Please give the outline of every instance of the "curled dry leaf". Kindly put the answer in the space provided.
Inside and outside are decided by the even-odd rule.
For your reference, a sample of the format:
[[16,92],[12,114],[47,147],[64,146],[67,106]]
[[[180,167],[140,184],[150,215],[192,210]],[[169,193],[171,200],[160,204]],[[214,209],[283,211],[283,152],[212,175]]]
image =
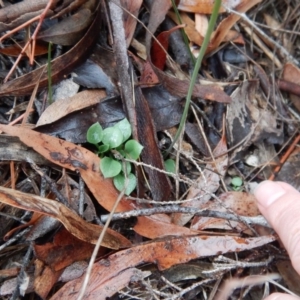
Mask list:
[[[62,204],[56,201],[30,194],[24,193],[14,190],[0,187],[0,202],[26,210],[33,211],[48,215],[60,221],[68,231],[78,238],[89,243],[96,244],[103,227],[98,225],[91,224],[86,222],[82,219],[73,211]],[[131,243],[124,237],[120,234],[110,229],[108,229],[103,240],[102,246],[112,249],[117,249],[131,246]]]
[[[94,299],[105,299],[106,295],[105,287],[107,287],[107,282],[111,281],[124,270],[146,263],[153,263],[157,264],[159,269],[163,270],[177,264],[181,264],[197,258],[211,256],[223,253],[232,252],[238,252],[262,246],[275,240],[275,237],[270,235],[256,238],[222,237],[197,236],[189,237],[175,237],[154,241],[137,246],[130,249],[117,252],[109,257],[98,262],[93,267],[85,295],[85,299],[89,300]],[[74,299],[74,295],[79,292],[82,284],[82,278],[78,278],[68,283],[53,296],[50,300],[70,299]],[[128,282],[131,278],[127,278]]]

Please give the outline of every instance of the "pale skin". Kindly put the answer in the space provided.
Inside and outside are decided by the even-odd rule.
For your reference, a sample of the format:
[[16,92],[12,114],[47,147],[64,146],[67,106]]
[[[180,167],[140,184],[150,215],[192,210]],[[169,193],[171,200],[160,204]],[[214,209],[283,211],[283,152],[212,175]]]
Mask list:
[[[261,212],[278,234],[288,253],[291,259],[292,264],[295,270],[300,274],[300,193],[287,183],[281,182],[264,181],[258,186],[254,192],[254,194],[257,199],[257,203],[258,207]],[[292,300],[299,299],[299,297],[295,297],[290,295],[278,293],[275,293],[264,299],[267,300]]]

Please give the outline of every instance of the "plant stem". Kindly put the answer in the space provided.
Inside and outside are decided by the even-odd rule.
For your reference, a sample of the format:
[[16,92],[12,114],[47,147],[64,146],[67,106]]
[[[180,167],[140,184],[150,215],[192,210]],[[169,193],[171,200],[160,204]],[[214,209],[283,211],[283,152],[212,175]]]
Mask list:
[[48,49],[48,59],[47,66],[48,82],[48,99],[49,104],[52,104],[52,84],[51,67],[51,52],[52,42],[49,42]]
[[188,93],[186,99],[186,101],[182,117],[181,118],[180,124],[173,141],[170,146],[166,151],[167,155],[171,150],[178,139],[184,127],[186,121],[189,108],[191,100],[192,94],[196,81],[201,64],[204,57],[209,44],[210,38],[215,26],[219,11],[221,4],[221,0],[216,0],[214,6],[211,17],[209,22],[207,31],[196,62],[189,87]]

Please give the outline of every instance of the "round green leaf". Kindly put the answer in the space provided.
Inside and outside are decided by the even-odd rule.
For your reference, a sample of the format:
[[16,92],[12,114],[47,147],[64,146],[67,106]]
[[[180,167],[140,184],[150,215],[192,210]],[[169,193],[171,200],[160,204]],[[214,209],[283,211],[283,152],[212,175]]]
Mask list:
[[239,177],[234,177],[233,179],[232,177],[231,184],[235,187],[241,187],[243,183],[242,179]]
[[119,128],[123,135],[123,142],[124,142],[130,137],[132,133],[131,129],[131,125],[127,119],[126,118],[122,120],[114,125],[114,127]]
[[130,140],[126,142],[124,149],[126,153],[126,157],[130,158],[131,159],[136,160],[138,159],[143,148],[143,147],[140,143],[135,140]]
[[[136,188],[137,182],[137,180],[134,174],[130,173],[128,176],[126,189],[125,192],[126,195],[130,195],[132,191]],[[124,189],[125,179],[124,175],[122,173],[114,177],[113,181],[116,188],[120,191],[121,191]]]
[[96,144],[100,143],[103,137],[103,130],[100,124],[97,122],[90,126],[87,132],[87,133],[86,137],[88,142],[92,144]]
[[122,144],[123,140],[123,135],[121,131],[121,130],[116,127],[109,127],[103,130],[103,136],[102,140],[103,144],[107,145],[111,148],[115,148]]
[[165,166],[165,170],[170,173],[174,173],[175,175],[176,169],[176,164],[174,160],[172,159],[168,159],[164,161]]
[[100,154],[100,155],[108,151],[109,150],[109,146],[107,145],[100,145],[98,148],[98,154]]
[[109,157],[105,157],[101,159],[100,165],[100,169],[103,174],[103,175],[105,178],[109,178],[113,177],[117,175],[121,172],[121,164],[120,162]]

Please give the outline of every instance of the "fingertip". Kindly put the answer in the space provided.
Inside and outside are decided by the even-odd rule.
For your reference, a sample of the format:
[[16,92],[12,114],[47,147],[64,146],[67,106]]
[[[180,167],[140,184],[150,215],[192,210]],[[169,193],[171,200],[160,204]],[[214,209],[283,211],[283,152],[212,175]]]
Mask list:
[[273,204],[273,203],[286,193],[286,191],[281,185],[276,182],[275,182],[267,180],[259,184],[254,191],[254,194],[258,202],[258,204],[266,208]]
[[257,200],[258,207],[261,212],[278,234],[289,254],[293,265],[296,271],[300,273],[300,197],[300,193],[290,185],[282,182],[265,181],[258,186],[254,192],[254,194]]
[[293,300],[297,299],[299,300],[299,297],[291,295],[279,293],[274,293],[269,296],[263,299],[266,300]]

